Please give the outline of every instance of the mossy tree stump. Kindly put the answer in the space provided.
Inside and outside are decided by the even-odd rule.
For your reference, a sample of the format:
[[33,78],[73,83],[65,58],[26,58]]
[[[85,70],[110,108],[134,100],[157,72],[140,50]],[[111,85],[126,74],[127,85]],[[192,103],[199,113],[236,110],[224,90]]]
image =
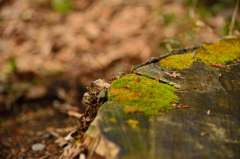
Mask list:
[[240,50],[240,39],[228,40],[200,46],[199,48],[178,51],[158,58],[152,58],[148,61],[132,69],[133,74],[125,76],[113,82],[111,88],[108,92],[108,101],[102,105],[98,112],[97,116],[87,132],[87,139],[85,142],[89,147],[90,155],[97,154],[109,158],[170,158],[240,158]]

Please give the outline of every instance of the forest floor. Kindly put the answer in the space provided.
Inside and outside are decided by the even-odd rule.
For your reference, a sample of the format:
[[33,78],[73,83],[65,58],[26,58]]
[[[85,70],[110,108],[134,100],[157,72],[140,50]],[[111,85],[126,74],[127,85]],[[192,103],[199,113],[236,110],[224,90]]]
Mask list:
[[[56,143],[56,139],[66,136],[77,124],[77,116],[72,112],[84,113],[85,108],[81,103],[81,99],[87,87],[92,81],[100,78],[108,80],[120,71],[130,72],[132,66],[146,61],[149,57],[163,55],[173,49],[191,47],[220,40],[228,32],[228,28],[232,15],[234,4],[226,1],[215,3],[204,1],[196,5],[190,1],[153,0],[149,1],[135,0],[130,1],[118,0],[73,0],[71,6],[64,4],[61,10],[57,6],[57,0],[10,0],[8,1],[0,1],[0,72],[0,149],[0,158],[59,158],[63,150],[61,142]],[[237,16],[234,34],[239,35],[240,16]],[[40,143],[44,146],[42,151],[37,151],[33,148],[35,143]],[[64,0],[67,4],[71,0]]]

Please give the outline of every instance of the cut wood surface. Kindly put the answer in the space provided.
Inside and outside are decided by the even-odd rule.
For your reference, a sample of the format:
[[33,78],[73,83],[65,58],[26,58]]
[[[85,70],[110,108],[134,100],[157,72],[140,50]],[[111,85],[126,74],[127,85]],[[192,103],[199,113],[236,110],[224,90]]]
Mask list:
[[[198,59],[192,63],[189,69],[178,70],[169,68],[161,67],[157,61],[147,63],[138,67],[133,68],[133,73],[142,76],[146,76],[154,80],[158,79],[159,81],[177,88],[176,94],[179,98],[178,102],[172,105],[172,110],[160,112],[156,115],[146,115],[141,112],[132,113],[128,114],[124,112],[124,104],[118,104],[113,101],[109,101],[102,105],[92,125],[95,129],[92,133],[88,132],[88,138],[90,138],[87,143],[91,149],[97,153],[96,150],[105,145],[105,151],[101,155],[107,158],[162,158],[182,158],[240,158],[240,67],[240,63],[236,60],[231,62],[223,67],[217,67],[208,65]],[[226,70],[224,67],[231,68]],[[106,144],[97,144],[103,142]],[[110,146],[106,143],[111,143]]]

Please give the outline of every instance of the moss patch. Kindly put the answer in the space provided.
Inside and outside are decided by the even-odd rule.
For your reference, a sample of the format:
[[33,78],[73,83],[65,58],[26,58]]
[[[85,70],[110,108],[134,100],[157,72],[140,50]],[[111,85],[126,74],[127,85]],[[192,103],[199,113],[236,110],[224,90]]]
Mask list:
[[228,40],[217,42],[215,42],[209,45],[205,44],[203,44],[201,48],[197,50],[196,51],[194,57],[192,57],[192,52],[186,54],[176,55],[170,56],[160,61],[159,60],[159,65],[163,67],[169,68],[173,68],[181,70],[183,69],[187,69],[191,66],[192,62],[197,61],[197,59],[201,59],[206,65],[210,65],[210,63],[223,64],[227,62],[231,62],[240,57],[240,39],[236,39],[238,40]]
[[227,62],[233,61],[238,58],[240,57],[240,39],[236,40],[231,40],[216,42],[212,44],[209,45],[203,44],[203,48],[200,49],[196,51],[195,57],[200,59],[207,65],[208,65],[212,62],[213,63],[221,64],[225,64]]
[[189,53],[187,54],[183,54],[175,55],[168,57],[164,59],[159,62],[160,66],[164,67],[168,69],[171,68],[175,68],[180,70],[184,69],[188,69],[194,60],[195,62],[196,60],[196,59],[191,57],[193,56]]
[[112,98],[115,102],[124,105],[124,111],[128,113],[131,112],[143,112],[146,114],[151,115],[156,114],[160,111],[162,111],[172,109],[172,107],[170,103],[176,102],[178,99],[177,95],[174,94],[175,88],[166,84],[160,83],[152,79],[143,76],[139,76],[134,74],[129,74],[119,79],[114,81],[111,86],[111,90],[108,93],[108,98]]
[[137,120],[130,119],[125,122],[128,123],[128,126],[129,124],[132,129],[136,129],[138,127],[139,123]]

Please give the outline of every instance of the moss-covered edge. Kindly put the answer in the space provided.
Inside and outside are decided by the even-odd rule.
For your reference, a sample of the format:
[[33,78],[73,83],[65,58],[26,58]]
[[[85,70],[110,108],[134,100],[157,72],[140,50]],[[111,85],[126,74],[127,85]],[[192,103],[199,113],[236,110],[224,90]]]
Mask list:
[[125,76],[116,80],[111,84],[111,88],[108,93],[108,99],[113,99],[113,102],[118,103],[122,105],[124,105],[124,110],[126,113],[141,112],[142,112],[148,115],[155,115],[160,111],[165,111],[171,109],[172,109],[171,103],[177,102],[178,98],[177,96],[174,92],[176,91],[175,87],[171,86],[167,84],[159,83],[158,81],[148,78],[144,76],[139,76],[135,74],[129,74]]
[[168,69],[173,68],[180,70],[184,69],[188,69],[191,66],[192,62],[196,61],[200,58],[205,64],[209,66],[211,64],[209,63],[222,64],[226,64],[227,62],[231,62],[235,60],[240,57],[240,38],[238,39],[232,39],[211,43],[213,44],[203,44],[200,49],[193,51],[191,51],[185,54],[179,54],[170,56],[159,61],[159,65]]

